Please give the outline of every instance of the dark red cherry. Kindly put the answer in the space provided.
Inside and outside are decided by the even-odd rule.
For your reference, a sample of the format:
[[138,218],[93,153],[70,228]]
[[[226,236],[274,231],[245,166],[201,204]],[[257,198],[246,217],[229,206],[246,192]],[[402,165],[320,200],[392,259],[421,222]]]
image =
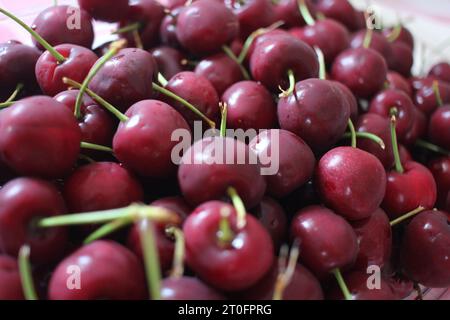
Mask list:
[[[50,300],[142,300],[147,298],[147,291],[144,271],[142,266],[136,256],[131,252],[120,244],[110,241],[97,241],[82,247],[64,259],[56,268],[50,280],[48,294]],[[74,289],[68,286],[71,275],[80,277],[80,289]],[[74,280],[73,285],[77,284]]]
[[208,301],[213,300],[225,300],[225,297],[219,292],[205,284],[200,280],[196,278],[184,276],[185,277],[171,277],[163,279],[161,285],[161,300],[185,300],[189,301],[196,300]]
[[[233,206],[224,202],[212,201],[203,204],[195,209],[186,220],[183,227],[186,244],[186,257],[187,265],[202,279],[216,288],[226,291],[237,291],[246,289],[258,282],[270,269],[274,260],[272,241],[268,233],[260,223],[251,215],[246,215],[246,223],[244,227],[238,229],[236,212]],[[228,219],[233,235],[232,239],[225,244],[221,243],[218,238],[219,226],[225,210],[229,213]]]
[[[248,53],[246,57],[246,61],[249,62],[253,52],[255,48],[269,39],[270,40],[274,36],[280,36],[285,35],[283,36],[291,35],[287,30],[279,29],[274,29],[256,36],[249,48]],[[236,41],[232,42],[236,44]],[[238,53],[243,49],[241,47],[241,49]]]
[[450,83],[450,64],[445,62],[441,62],[441,63],[436,64],[431,68],[429,72],[429,76],[433,76],[439,79],[448,83]]
[[167,79],[171,78],[178,73],[183,71],[185,68],[182,61],[186,58],[181,52],[173,48],[166,46],[162,46],[153,48],[150,52],[155,60],[158,67],[158,71]]
[[181,47],[177,37],[176,32],[177,18],[180,12],[185,6],[180,6],[171,10],[170,14],[167,14],[163,19],[160,26],[159,33],[160,39],[163,44],[175,48]]
[[44,217],[49,217],[64,214],[66,210],[63,199],[55,187],[46,181],[32,178],[17,178],[7,183],[0,190],[0,236],[0,252],[8,254],[16,257],[22,245],[26,244],[30,245],[32,262],[39,264],[48,263],[60,257],[65,249],[67,240],[67,234],[65,229],[57,228],[42,229],[36,226],[37,220]]
[[184,5],[187,2],[184,0],[159,0],[160,3],[166,8],[172,10]]
[[227,126],[231,128],[238,129],[240,128],[245,130],[250,129],[266,129],[274,127],[276,120],[276,106],[273,98],[269,91],[260,83],[252,81],[242,81],[232,84],[224,93],[222,97],[222,101],[227,104],[228,108],[227,115]]
[[190,52],[197,55],[205,55],[220,51],[222,46],[228,44],[238,35],[239,29],[239,22],[237,16],[220,1],[198,0],[187,6],[182,8],[177,18],[177,24],[176,31],[177,37],[181,45]]
[[127,110],[131,105],[139,101],[151,98],[153,96],[152,81],[156,76],[157,72],[157,67],[156,62],[149,52],[135,48],[129,48],[121,50],[105,64],[93,78],[89,85],[89,88],[104,99],[116,107],[123,111]]
[[[60,5],[47,8],[38,15],[33,22],[31,28],[35,31],[51,45],[53,46],[70,43],[70,44],[82,46],[90,49],[93,43],[94,37],[94,32],[91,17],[87,11],[77,8],[65,5]],[[32,37],[33,44],[40,50],[46,50],[36,40]]]
[[337,81],[332,82],[342,91],[343,97],[347,102],[349,106],[350,114],[350,118],[355,124],[358,119],[358,117],[359,111],[358,102],[356,98],[349,88],[345,85]]
[[268,193],[279,198],[289,195],[291,192],[300,187],[310,180],[314,172],[315,162],[314,154],[307,144],[299,137],[288,131],[280,129],[264,130],[250,142],[249,146],[258,156],[263,168],[272,171],[266,175],[267,187]]
[[[429,115],[434,112],[439,105],[436,94],[434,88],[434,80],[428,78],[428,79],[424,81],[421,87],[416,91],[415,96],[415,104],[421,111],[427,115]],[[437,89],[441,98],[443,104],[450,103],[450,85],[442,81],[437,81]]]
[[357,220],[368,218],[380,205],[384,197],[386,186],[386,176],[384,168],[380,161],[374,156],[369,153],[359,149],[351,147],[339,147],[331,150],[324,155],[320,160],[316,170],[316,185],[322,198],[327,205],[334,209],[337,213],[350,220]]
[[409,161],[413,161],[413,158],[410,152],[404,145],[400,144],[399,145],[399,153],[401,161],[402,165],[403,164]]
[[407,79],[410,84],[411,88],[414,92],[414,93],[422,88],[422,87],[427,86],[431,86],[435,80],[439,80],[437,78],[433,76],[430,76],[422,77],[413,76]]
[[294,92],[287,97],[280,99],[278,103],[278,120],[281,128],[292,132],[299,136],[310,146],[316,151],[323,150],[330,147],[340,139],[346,130],[350,114],[349,104],[341,89],[330,80],[308,79],[296,83]]
[[247,208],[252,208],[260,202],[266,190],[266,182],[264,178],[261,174],[261,169],[256,155],[245,143],[231,138],[213,137],[208,137],[194,143],[184,154],[178,171],[178,182],[181,190],[186,200],[193,205],[198,205],[209,200],[220,199],[225,196],[227,188],[231,186],[235,188],[245,204]]
[[413,65],[413,52],[411,48],[407,45],[403,43],[392,43],[391,45],[393,57],[390,61],[389,65],[390,69],[391,69],[400,73],[404,76],[408,77],[411,73],[411,69]]
[[350,30],[356,30],[360,28],[360,21],[358,17],[357,12],[352,5],[348,0],[315,0],[314,3],[318,12],[320,12],[329,18],[335,19],[343,24]]
[[327,208],[319,206],[309,206],[299,211],[294,218],[291,225],[291,237],[300,241],[300,255],[299,259],[315,274],[321,278],[331,272],[336,268],[344,268],[353,264],[356,258],[358,250],[357,238],[355,233],[349,223],[344,219]]
[[22,284],[21,282],[17,260],[12,257],[5,255],[0,255],[0,283],[2,284],[0,288],[0,300],[24,300],[24,295],[22,289]]
[[[400,31],[398,35],[393,42],[394,43],[402,43],[407,45],[412,49],[414,49],[414,38],[411,32],[406,27],[402,26],[400,26]],[[391,27],[389,28],[384,28],[382,32],[386,37],[392,34],[392,32],[397,32],[393,30],[396,27]]]
[[172,149],[179,143],[171,139],[173,132],[178,129],[182,129],[190,135],[190,128],[180,113],[166,103],[156,100],[143,100],[131,106],[126,113],[129,118],[126,122],[121,122],[113,140],[114,155],[124,164],[124,166],[142,176],[158,178],[159,177],[167,177],[175,173],[176,167],[171,158]]
[[450,212],[450,198],[449,194],[450,190],[450,157],[440,157],[430,161],[428,167],[432,174],[435,180],[437,188],[437,204],[438,208]]
[[431,209],[434,205],[436,200],[436,184],[430,171],[425,167],[417,162],[410,161],[403,164],[404,172],[400,173],[394,170],[388,173],[387,177],[386,194],[383,200],[382,206],[390,218],[390,219],[394,219],[415,209],[420,206]]
[[[317,57],[313,49],[304,42],[289,34],[266,34],[263,41],[256,43],[253,51],[250,57],[250,71],[255,81],[259,81],[270,90],[275,92],[279,90],[279,86],[286,89],[289,85],[288,76],[288,71],[292,70],[297,81],[318,76],[319,65]],[[293,53],[286,56],[286,52]]]
[[388,84],[390,89],[394,89],[399,90],[405,92],[408,96],[412,97],[412,89],[410,85],[406,79],[401,75],[398,73],[394,71],[389,71],[387,74],[387,78]]
[[127,16],[129,8],[129,0],[115,0],[113,6],[109,0],[78,0],[79,7],[90,13],[94,19],[109,22],[116,22]]
[[402,240],[401,254],[402,264],[406,274],[414,280],[426,286],[444,288],[450,286],[450,227],[448,217],[445,212],[437,211],[425,211],[416,216],[412,220],[407,226]]
[[364,98],[369,98],[378,92],[383,86],[386,79],[387,69],[387,65],[383,57],[377,52],[371,49],[361,48],[354,49],[348,49],[346,50],[336,57],[331,70],[331,77],[336,80],[346,85],[356,96]]
[[[395,62],[391,45],[385,37],[381,33],[377,32],[372,32],[370,42],[369,48],[374,50],[381,54],[384,58],[389,67],[392,68]],[[369,31],[365,30],[361,30],[352,35],[350,43],[351,48],[358,48],[363,47],[364,41]]]
[[[298,4],[298,0],[280,0],[274,2],[274,6],[276,21],[283,21],[287,27],[293,27],[304,26],[306,23],[303,18],[299,10]],[[316,9],[314,5],[311,0],[305,0],[306,5],[310,13],[311,13],[314,17],[316,13]]]
[[417,140],[417,139],[422,138],[427,135],[428,121],[427,116],[416,107],[414,107],[414,118],[412,127],[410,129],[404,137],[402,142],[406,145],[410,146],[414,145]]
[[223,94],[227,88],[231,86],[235,83],[243,80],[243,75],[240,66],[233,60],[224,53],[220,53],[207,57],[199,62],[194,71],[196,75],[202,76],[209,80],[216,90],[219,96]]
[[431,142],[440,146],[446,149],[450,149],[450,105],[446,105],[436,109],[431,116],[429,121],[428,130],[428,135]]
[[21,100],[10,107],[0,112],[0,157],[8,166],[19,174],[47,178],[57,178],[62,177],[70,171],[76,160],[80,150],[81,132],[73,113],[66,107],[52,98],[41,96],[35,96]]

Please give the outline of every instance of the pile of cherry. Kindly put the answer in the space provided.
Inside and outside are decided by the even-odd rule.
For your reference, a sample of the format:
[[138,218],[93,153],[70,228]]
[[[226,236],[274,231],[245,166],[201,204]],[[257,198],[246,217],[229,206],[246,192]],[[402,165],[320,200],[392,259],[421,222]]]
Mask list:
[[[0,279],[0,299],[354,299],[402,299],[421,287],[450,287],[450,64],[438,63],[426,75],[412,76],[414,40],[409,30],[400,24],[379,31],[367,28],[364,12],[357,11],[345,0],[165,0],[160,3],[155,0],[114,0],[79,0],[80,28],[67,28],[68,6],[56,5],[39,14],[30,28],[2,7],[0,11],[33,35],[34,48],[13,40],[0,45]],[[172,152],[179,142],[171,138],[177,128],[192,132],[198,121],[218,134],[196,141],[182,156],[181,165],[172,162]],[[117,40],[92,50],[94,35],[92,19],[118,23]],[[211,144],[233,151],[234,163],[212,163]],[[273,175],[261,175],[261,170],[271,165],[264,156],[275,145],[279,152],[279,171]],[[244,142],[226,136],[226,129],[261,130],[253,140]],[[259,162],[238,163],[237,158],[257,157]]]

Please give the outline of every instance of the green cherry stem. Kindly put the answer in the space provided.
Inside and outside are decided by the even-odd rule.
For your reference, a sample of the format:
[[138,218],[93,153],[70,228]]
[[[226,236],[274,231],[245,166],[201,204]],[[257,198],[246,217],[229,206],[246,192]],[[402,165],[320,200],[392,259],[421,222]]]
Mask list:
[[287,97],[294,92],[295,88],[295,76],[293,70],[289,69],[287,73],[289,81],[289,88],[286,90],[282,89],[279,85],[279,90],[280,88],[281,92],[279,95],[279,98],[285,98]]
[[389,42],[393,42],[399,37],[402,30],[402,28],[401,24],[397,24],[392,30],[388,36],[386,38]]
[[219,228],[217,233],[217,237],[219,246],[224,247],[228,247],[232,240],[234,239],[235,235],[233,231],[230,226],[229,217],[231,213],[229,209],[230,208],[225,207],[223,208],[222,208],[220,213],[221,215],[221,219],[219,223]]
[[14,100],[23,88],[25,86],[21,83],[19,83],[16,87],[14,91],[10,96],[4,103],[6,103],[6,104],[14,101]]
[[236,211],[237,217],[237,228],[240,229],[244,228],[246,225],[246,209],[244,204],[242,200],[238,194],[236,189],[233,187],[228,187],[227,189],[227,193],[230,198],[231,199]]
[[390,222],[391,227],[392,227],[408,219],[425,210],[425,208],[421,206],[420,206],[415,209],[395,219]]
[[332,270],[332,271],[343,294],[345,299],[348,300],[353,300],[352,297],[352,296],[343,278],[339,268],[336,268]]
[[78,157],[79,160],[83,160],[87,162],[88,163],[93,163],[97,162],[90,157],[82,154],[79,154]]
[[226,103],[224,103],[220,102],[219,105],[221,115],[220,130],[220,137],[226,137],[227,123],[227,113],[228,107]]
[[396,117],[398,113],[398,109],[394,107],[390,109],[390,114],[391,118],[390,123],[390,128],[392,143],[395,165],[395,170],[399,173],[403,173],[404,169],[402,165],[398,146],[396,130]]
[[65,57],[56,50],[44,39],[36,32],[26,24],[17,17],[11,13],[2,8],[0,8],[0,13],[2,13],[7,16],[13,20],[17,23],[33,36],[33,38],[45,48],[59,63],[63,63],[66,59]]
[[168,80],[160,73],[158,73],[157,78],[158,82],[162,85],[160,86],[166,87],[168,83]]
[[238,64],[240,68],[242,73],[245,80],[250,80],[250,76],[247,70],[246,69],[239,60],[239,59],[228,46],[224,45],[222,48],[226,55],[230,58],[236,63]]
[[103,238],[108,235],[126,226],[130,225],[133,221],[132,219],[128,218],[124,218],[120,219],[114,220],[104,225],[97,229],[86,238],[83,243],[88,244],[96,240]]
[[11,106],[16,102],[18,101],[9,101],[11,102],[6,102],[0,103],[0,109],[6,108]]
[[424,140],[420,139],[418,139],[415,144],[417,146],[443,155],[450,156],[450,151],[447,150],[441,147]]
[[319,78],[323,80],[327,79],[326,78],[326,70],[325,59],[322,50],[318,47],[314,47],[314,49],[318,58],[319,62]]
[[[366,132],[355,132],[356,138],[362,138],[371,140],[376,143],[380,146],[380,148],[384,150],[386,148],[385,145],[384,141],[379,137],[376,135],[372,133]],[[346,132],[343,137],[346,138],[350,138],[352,137],[352,133],[350,132]]]
[[373,35],[373,30],[370,28],[369,27],[366,31],[363,41],[363,47],[367,49],[368,48],[370,47]]
[[278,260],[279,270],[280,270],[275,285],[273,296],[273,300],[282,300],[284,291],[291,282],[294,274],[300,252],[299,247],[299,242],[295,241],[290,252],[289,256],[289,260],[286,268],[286,263],[288,251],[288,246],[284,245],[280,250],[279,261]]
[[436,80],[434,80],[432,84],[432,88],[435,95],[438,107],[444,106],[443,105],[443,101],[440,92],[439,86],[439,82]]
[[311,26],[315,24],[315,21],[306,5],[305,0],[297,0],[297,4],[300,12],[303,18],[307,25]]
[[144,49],[144,45],[143,44],[142,39],[138,30],[133,30],[132,32],[133,38],[135,42],[137,48],[142,49]]
[[18,256],[18,262],[20,274],[20,277],[22,285],[24,295],[26,300],[38,300],[38,298],[34,285],[31,268],[30,261],[30,247],[27,245],[23,245],[20,249]]
[[82,149],[84,149],[95,150],[104,152],[113,153],[113,149],[109,147],[103,146],[96,144],[85,142],[81,142],[80,145]]
[[357,137],[354,125],[351,119],[348,120],[348,125],[350,132],[351,142],[351,146],[354,148],[358,147],[357,146],[357,141],[356,137]]
[[185,245],[185,241],[183,231],[180,229],[175,227],[171,227],[166,230],[166,233],[174,237],[175,239],[175,247],[173,261],[173,265],[172,269],[170,273],[170,277],[178,278],[183,276],[184,272]]
[[139,30],[141,27],[142,26],[140,22],[135,22],[137,23],[133,23],[118,29],[110,33],[114,35],[125,33],[128,33],[137,30]]

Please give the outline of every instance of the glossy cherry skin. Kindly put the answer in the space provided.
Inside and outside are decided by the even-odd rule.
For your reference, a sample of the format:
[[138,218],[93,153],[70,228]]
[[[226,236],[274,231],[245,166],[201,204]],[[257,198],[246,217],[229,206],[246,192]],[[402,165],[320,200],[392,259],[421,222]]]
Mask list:
[[366,132],[374,134],[381,138],[386,146],[383,150],[378,143],[371,140],[362,138],[357,140],[357,147],[368,152],[377,157],[386,169],[390,169],[394,163],[394,159],[390,129],[390,120],[384,117],[374,113],[368,113],[360,116],[357,123],[355,125],[356,132]]
[[47,182],[39,179],[29,178],[17,178],[4,185],[0,192],[0,200],[2,204],[0,207],[0,252],[15,256],[17,255],[21,246],[25,244],[31,245],[31,261],[38,264],[47,263],[61,256],[65,248],[67,240],[67,234],[65,229],[57,228],[40,229],[35,224],[36,220],[45,217],[49,217],[64,214],[66,210],[63,199],[54,186]]
[[401,254],[402,264],[406,274],[416,281],[428,287],[437,287],[444,288],[450,286],[450,227],[448,221],[448,217],[445,212],[429,210],[421,213],[412,219],[405,229],[401,250]]
[[440,157],[430,161],[428,167],[432,174],[435,180],[437,188],[437,204],[438,208],[446,211],[450,211],[450,199],[449,195],[450,189],[450,157]]
[[224,53],[220,53],[207,57],[199,62],[194,71],[196,75],[202,76],[209,80],[216,90],[219,95],[222,95],[225,91],[228,88],[237,82],[243,80],[243,75],[241,70],[238,64]]
[[161,46],[159,47],[153,48],[150,52],[155,60],[157,64],[159,72],[167,79],[171,78],[178,73],[183,71],[185,68],[183,64],[183,60],[185,57],[181,52],[173,48],[166,46]]
[[109,22],[116,22],[120,20],[128,14],[129,7],[128,0],[115,0],[113,7],[109,0],[78,0],[79,7],[89,12],[92,17],[97,20]]
[[402,142],[406,145],[409,146],[413,146],[417,140],[417,139],[425,137],[427,133],[428,125],[428,120],[425,114],[422,112],[416,107],[414,107],[414,117],[413,124],[409,131],[407,133]]
[[[317,57],[313,49],[304,42],[288,34],[267,34],[264,41],[256,44],[250,58],[250,71],[255,81],[259,81],[271,91],[275,92],[279,91],[278,87],[286,88],[289,86],[288,75],[288,70],[292,70],[297,81],[318,76],[318,68],[319,66]],[[293,53],[286,56],[286,52]]]
[[[168,90],[181,97],[189,102],[210,119],[214,121],[218,118],[219,112],[219,97],[213,85],[204,77],[190,71],[185,71],[177,74],[170,79],[165,87]],[[176,109],[186,120],[192,127],[195,121],[201,121],[199,116],[182,104],[166,96],[160,96],[161,99]]]
[[225,91],[221,100],[226,103],[228,107],[227,116],[227,126],[230,128],[238,129],[240,128],[244,130],[251,129],[259,130],[260,129],[268,129],[274,127],[276,120],[276,106],[272,96],[268,90],[260,83],[252,81],[242,81],[234,84]]
[[220,51],[222,46],[227,44],[233,40],[238,34],[239,30],[239,22],[237,16],[220,1],[198,0],[187,6],[182,9],[177,19],[177,26],[176,31],[177,37],[181,45],[190,52],[196,55],[205,55]]
[[179,7],[184,5],[186,2],[183,0],[160,0],[159,2],[166,8],[171,10]]
[[225,300],[225,297],[219,292],[205,284],[200,280],[196,278],[184,276],[185,277],[171,277],[163,279],[161,283],[161,299],[164,300],[189,300],[187,301],[198,300],[208,301],[213,300]]
[[429,76],[433,76],[439,79],[448,83],[450,83],[450,64],[445,62],[435,64],[429,71]]
[[[393,42],[394,43],[402,43],[408,45],[412,50],[414,47],[414,38],[411,32],[406,27],[402,26],[401,27],[400,31],[397,37]],[[383,35],[388,36],[394,31],[392,27],[388,28],[384,28],[382,31]]]
[[404,171],[403,173],[399,173],[394,170],[388,173],[387,177],[386,194],[383,200],[382,206],[390,218],[390,219],[394,219],[415,209],[419,206],[422,206],[429,209],[433,208],[437,195],[436,184],[430,171],[425,167],[417,162],[411,161],[403,164]]
[[139,101],[151,98],[153,96],[152,81],[156,76],[157,72],[157,67],[156,62],[149,52],[135,48],[127,48],[121,50],[105,64],[93,78],[89,85],[89,88],[104,99],[116,107],[123,111],[127,110],[131,105]]
[[161,42],[165,45],[175,48],[180,48],[181,46],[178,40],[176,33],[177,18],[180,12],[184,6],[180,6],[171,10],[170,14],[167,14],[163,19],[161,23],[159,31],[159,35]]
[[[258,282],[270,269],[274,260],[272,241],[268,233],[260,223],[251,215],[246,215],[246,225],[238,230],[236,212],[232,205],[217,201],[209,201],[196,208],[186,220],[183,227],[186,244],[186,263],[202,279],[216,288],[225,291],[237,291],[246,289]],[[217,237],[223,210],[229,211],[229,224],[235,235],[228,245],[221,246]]]
[[51,98],[43,96],[36,96],[21,100],[10,107],[0,112],[0,157],[13,170],[22,175],[36,176],[46,178],[57,178],[66,175],[75,163],[80,150],[81,132],[77,122],[71,111],[62,104]]
[[396,89],[405,92],[408,96],[412,97],[412,89],[410,85],[406,79],[401,75],[398,73],[394,71],[389,71],[387,74],[387,79],[389,86],[390,89]]
[[[125,27],[137,22],[141,24],[139,29],[139,33],[142,43],[145,48],[149,48],[153,46],[158,42],[159,38],[158,32],[162,21],[165,15],[163,6],[157,0],[138,0],[131,3],[126,19],[120,21],[119,27]],[[129,46],[132,47],[136,46],[132,32],[122,34],[128,41]]]
[[398,72],[407,77],[410,76],[414,58],[412,49],[407,45],[403,43],[392,43],[391,45],[393,57],[390,61],[389,65],[390,69]]
[[0,255],[0,282],[2,285],[0,288],[0,300],[23,300],[25,299],[23,294],[22,287],[17,260],[12,257],[5,255]]
[[314,3],[318,12],[320,12],[329,18],[335,19],[343,24],[350,30],[356,30],[360,28],[359,20],[357,17],[357,12],[352,5],[348,0],[315,0]]
[[356,96],[364,98],[369,98],[379,91],[383,86],[386,79],[387,69],[387,65],[383,57],[377,52],[371,49],[361,48],[352,48],[344,51],[336,57],[331,70],[331,77],[336,80],[346,85]]
[[357,220],[368,218],[380,205],[383,199],[386,188],[386,176],[384,168],[380,161],[376,157],[365,151],[356,148],[348,147],[337,147],[326,153],[320,160],[316,170],[316,185],[322,198],[327,205],[334,209],[337,213],[350,220]]
[[385,212],[382,209],[378,208],[370,217],[363,220],[355,221],[351,223],[354,230],[357,236],[359,246],[359,250],[354,267],[364,272],[366,271],[368,266],[375,265],[383,268],[389,261],[392,248],[392,233],[389,219]]
[[[391,68],[394,63],[394,58],[393,51],[391,45],[385,37],[381,33],[377,32],[372,32],[369,48],[374,50],[381,54],[384,58],[390,68]],[[358,48],[363,47],[364,40],[366,36],[367,30],[361,30],[352,35],[350,43],[350,48]]]
[[207,137],[194,143],[184,154],[181,160],[178,172],[178,182],[181,190],[186,200],[193,205],[198,205],[209,200],[220,199],[226,196],[226,191],[229,186],[233,186],[237,191],[244,202],[247,208],[251,208],[258,204],[262,199],[266,189],[266,182],[263,176],[260,175],[261,169],[255,153],[243,142],[231,138],[211,137]]
[[[65,5],[59,5],[50,7],[41,12],[32,23],[31,28],[35,31],[52,46],[70,43],[91,49],[94,38],[94,32],[91,17],[87,11],[77,8]],[[33,44],[40,50],[46,50],[36,40],[32,37]]]
[[[415,96],[415,103],[418,108],[427,115],[429,115],[435,111],[438,106],[438,101],[435,93],[433,87],[433,79],[424,80],[422,87],[416,91]],[[450,85],[442,81],[438,81],[438,88],[441,99],[444,104],[450,103]]]
[[317,277],[322,278],[336,268],[345,268],[353,264],[356,258],[358,250],[357,238],[355,233],[349,223],[344,219],[327,208],[319,206],[309,206],[299,211],[294,218],[291,225],[291,237],[300,241],[300,259]]
[[440,146],[446,149],[450,149],[450,104],[438,108],[431,116],[428,128],[428,135],[431,142]]
[[407,133],[412,127],[414,120],[414,104],[408,95],[402,91],[391,89],[387,89],[382,91],[375,96],[370,103],[369,112],[378,114],[389,119],[390,119],[390,111],[393,107],[397,108],[398,114],[396,118],[396,130],[399,140],[403,140]]
[[286,196],[310,180],[314,172],[315,162],[314,154],[307,144],[299,137],[288,131],[280,129],[272,129],[263,131],[250,142],[249,146],[258,156],[263,168],[272,168],[277,171],[266,176],[267,186],[267,192],[272,195],[278,198]]
[[286,214],[280,204],[275,200],[269,197],[265,196],[261,201],[259,205],[251,210],[254,215],[266,229],[269,233],[272,239],[274,246],[276,250],[282,245],[286,238],[288,224]]
[[[304,26],[306,23],[300,13],[297,0],[281,0],[274,3],[276,21],[283,21],[287,27],[295,27]],[[316,10],[311,0],[305,0],[306,5],[313,16],[315,16]]]
[[[84,95],[82,101],[80,112],[81,112],[81,116],[78,122],[81,131],[82,141],[93,143],[105,146],[110,146],[112,142],[112,138],[116,127],[115,121],[112,117],[104,108],[100,106],[87,95]],[[55,100],[65,105],[69,110],[74,111],[76,100],[79,90],[68,90],[60,93],[54,97]]]
[[340,89],[343,95],[343,97],[347,102],[349,106],[350,114],[350,119],[354,122],[352,123],[356,123],[358,119],[359,111],[358,102],[356,98],[349,88],[345,85],[337,81],[332,82]]
[[413,161],[413,158],[410,152],[404,145],[400,144],[399,145],[399,153],[401,161],[402,164],[407,162],[409,161]]
[[180,113],[166,103],[156,100],[143,100],[131,106],[125,114],[130,118],[126,122],[121,122],[113,140],[113,149],[116,156],[127,168],[144,177],[167,177],[175,173],[176,167],[171,158],[172,149],[177,145],[177,141],[171,141],[171,137],[173,132],[178,129],[183,129],[190,134],[190,128]]
[[[58,265],[53,274],[49,284],[48,295],[50,300],[99,300],[103,299],[114,300],[141,300],[147,298],[147,292],[143,267],[136,256],[126,248],[115,242],[99,240],[84,246],[79,249],[67,257]],[[81,288],[74,290],[69,289],[67,285],[71,274],[68,271],[72,265],[78,267],[81,273]]]
[[339,140],[345,132],[348,122],[350,114],[349,104],[340,88],[335,85],[332,81],[316,79],[308,79],[296,83],[294,93],[285,98],[281,98],[278,103],[278,120],[281,128],[292,132],[299,136],[310,146],[316,151],[319,151],[328,148]]
[[337,55],[349,47],[350,41],[350,36],[348,31],[345,26],[334,20],[330,19],[325,19],[323,20],[318,20],[314,25],[301,28],[295,28],[290,30],[291,34],[310,45],[312,47],[317,47],[321,49],[324,55],[325,61],[328,65],[331,65]]
[[135,202],[139,202],[143,201],[143,191],[141,185],[131,173],[117,163],[109,162],[97,162],[80,167],[74,171],[71,176],[66,179],[63,194],[70,212],[84,212],[97,211],[125,207]]

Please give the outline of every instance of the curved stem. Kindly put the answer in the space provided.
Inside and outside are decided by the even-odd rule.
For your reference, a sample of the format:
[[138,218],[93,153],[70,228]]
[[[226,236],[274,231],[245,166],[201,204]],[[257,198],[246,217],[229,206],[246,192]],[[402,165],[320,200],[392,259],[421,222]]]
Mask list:
[[150,296],[152,300],[160,300],[161,296],[161,272],[158,251],[156,243],[155,232],[153,223],[149,219],[144,219],[138,222],[139,232],[143,255],[147,281],[147,284],[150,291]]
[[327,79],[326,78],[326,70],[325,59],[322,50],[318,47],[314,47],[314,49],[318,57],[319,63],[319,78],[323,80]]
[[4,103],[6,104],[14,101],[14,100],[23,88],[25,86],[21,83],[19,83],[16,87],[14,91],[10,96]]
[[135,22],[137,23],[133,23],[118,29],[112,32],[113,35],[118,34],[127,33],[135,30],[139,30],[141,27],[141,23],[139,22]]
[[447,150],[441,147],[424,140],[418,139],[415,144],[416,146],[432,151],[443,155],[450,156],[450,151]]
[[220,211],[221,217],[221,219],[219,223],[219,229],[217,233],[218,242],[221,247],[227,247],[231,242],[234,239],[235,235],[232,229],[231,228],[229,220],[230,212],[228,208],[222,208],[221,213]]
[[39,300],[35,289],[33,280],[32,275],[31,267],[29,259],[30,257],[30,247],[27,245],[23,245],[20,249],[18,256],[18,261],[21,281],[24,295],[26,300]]
[[396,225],[406,220],[425,210],[425,208],[421,206],[420,206],[415,209],[395,219],[390,222],[391,227]]
[[143,44],[142,39],[138,30],[133,30],[132,32],[133,38],[137,48],[142,49],[144,49],[144,45]]
[[402,165],[398,146],[396,130],[396,120],[397,112],[398,114],[397,108],[394,107],[390,109],[391,122],[390,120],[390,128],[392,143],[395,165],[395,170],[399,173],[403,173],[404,169]]
[[287,244],[281,248],[278,262],[279,268],[279,273],[275,285],[273,296],[273,300],[282,300],[283,294],[288,285],[291,283],[295,270],[300,251],[299,248],[299,242],[295,241],[292,248],[290,252],[289,259],[287,266],[285,268],[287,258],[288,250]]
[[178,278],[183,276],[184,272],[185,245],[184,235],[181,229],[175,227],[171,227],[165,231],[171,235],[175,238],[175,247],[173,261],[173,265],[172,269],[170,273],[170,277]]
[[228,107],[226,103],[221,103],[219,104],[221,115],[220,132],[220,136],[222,137],[226,137],[227,121],[227,113]]
[[281,91],[280,95],[279,93],[279,98],[285,98],[287,97],[294,92],[295,88],[295,78],[293,70],[289,69],[287,73],[289,81],[289,88],[286,90],[285,90],[280,87],[279,88]]
[[297,4],[300,12],[303,18],[307,25],[311,26],[315,24],[315,21],[310,12],[305,2],[305,0],[297,0]]
[[373,35],[373,30],[371,29],[367,29],[365,35],[363,42],[363,46],[364,48],[368,48],[370,47]]
[[103,238],[108,235],[132,223],[132,220],[128,218],[122,218],[124,219],[120,219],[114,220],[104,225],[97,229],[86,238],[83,242],[83,244],[88,244],[96,240]]
[[436,80],[434,80],[432,84],[432,88],[435,95],[438,107],[444,106],[443,105],[443,101],[440,92],[439,86],[439,82]]
[[390,42],[394,42],[399,36],[402,30],[402,28],[401,24],[398,24],[392,29],[391,33],[385,38]]
[[354,148],[356,148],[357,144],[356,133],[354,125],[351,119],[348,120],[348,125],[350,132],[351,142],[351,146]]
[[[379,145],[381,149],[385,150],[385,144],[383,140],[381,138],[374,134],[367,132],[355,132],[356,136],[356,138],[362,138],[371,140]],[[351,138],[352,136],[351,132],[346,132],[343,137],[346,138]]]
[[85,142],[81,142],[80,146],[81,146],[82,149],[86,149],[93,150],[101,151],[111,153],[113,153],[113,149],[109,147],[99,145],[91,143]]
[[78,157],[78,159],[83,160],[89,163],[94,163],[97,162],[90,157],[82,154],[79,154]]
[[222,48],[226,55],[230,58],[236,63],[238,64],[240,68],[242,73],[245,80],[250,80],[250,76],[247,70],[246,69],[239,60],[228,46],[224,45]]
[[342,292],[346,300],[352,300],[352,296],[343,278],[339,268],[337,268],[332,270],[333,273]]
[[233,187],[229,187],[228,186],[227,191],[228,194],[231,199],[236,211],[237,217],[237,228],[240,229],[244,228],[246,225],[246,209],[242,200],[238,194],[236,189]]
[[158,73],[157,78],[159,83],[164,87],[166,87],[168,83],[168,80],[160,73]]
[[11,102],[6,102],[0,103],[0,109],[6,108],[11,106],[18,101],[9,101]]
[[66,59],[63,55],[56,50],[44,39],[36,32],[17,17],[11,13],[2,8],[0,8],[0,12],[7,16],[13,20],[17,23],[33,36],[33,38],[45,48],[59,63],[63,63]]

